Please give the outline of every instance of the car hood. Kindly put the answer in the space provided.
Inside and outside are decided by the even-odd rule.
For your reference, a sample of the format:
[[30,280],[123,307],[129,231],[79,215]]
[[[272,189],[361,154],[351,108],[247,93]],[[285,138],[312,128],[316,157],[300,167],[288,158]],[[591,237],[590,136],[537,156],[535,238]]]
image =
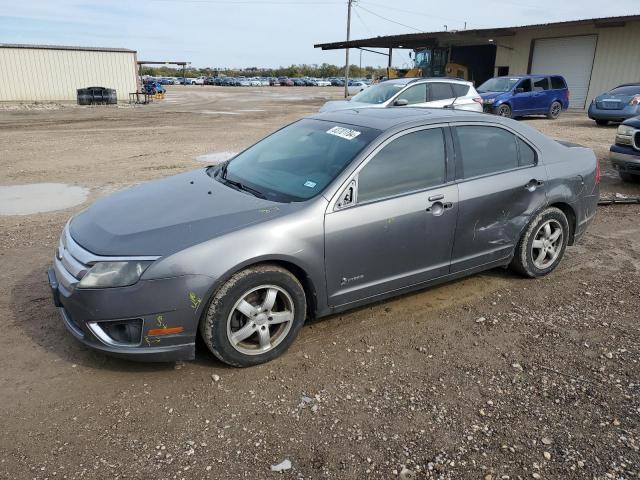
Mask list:
[[621,124],[626,125],[633,127],[637,129],[640,129],[640,116],[635,116],[637,117],[633,117],[626,120]]
[[483,93],[479,93],[479,94],[483,100],[486,100],[495,99],[509,92],[485,92]]
[[373,108],[382,106],[362,102],[342,100],[338,100],[334,101],[328,101],[321,107],[320,112],[329,112],[339,110],[351,109],[360,108]]
[[301,203],[283,204],[261,199],[229,187],[212,178],[202,169],[142,184],[116,193],[97,201],[90,207],[73,218],[70,224],[70,232],[73,239],[84,248],[97,255],[108,256],[165,256],[232,231],[281,216],[297,208]]

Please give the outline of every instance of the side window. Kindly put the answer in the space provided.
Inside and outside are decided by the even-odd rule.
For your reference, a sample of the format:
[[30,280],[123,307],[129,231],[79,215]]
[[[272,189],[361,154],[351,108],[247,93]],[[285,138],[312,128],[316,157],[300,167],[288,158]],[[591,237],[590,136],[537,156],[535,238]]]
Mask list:
[[517,139],[519,155],[519,166],[531,166],[535,165],[536,161],[536,155],[534,150],[526,143],[518,137],[516,137]]
[[397,99],[403,99],[407,100],[409,105],[413,104],[422,103],[426,102],[426,91],[425,84],[419,84],[408,88],[402,92],[398,95]]
[[365,166],[360,172],[358,178],[358,190],[357,201],[360,203],[418,190],[444,183],[445,179],[445,146],[442,128],[433,128],[407,134],[394,140],[381,149]]
[[505,130],[497,127],[481,126],[462,126],[455,129],[457,134],[462,160],[462,178],[468,178],[513,169],[519,166],[516,136]]
[[468,85],[460,84],[451,84],[454,94],[455,97],[463,97],[467,95],[469,91],[470,87]]
[[551,76],[551,88],[554,89],[562,89],[566,88],[565,82],[564,81],[562,77],[555,76]]
[[524,79],[518,84],[516,88],[522,88],[524,92],[532,92],[531,81],[530,79]]
[[450,84],[442,82],[427,83],[428,95],[428,101],[435,101],[449,99],[455,98],[454,97]]
[[536,91],[542,91],[547,90],[549,89],[549,85],[548,78],[544,77],[546,78],[536,79],[533,84],[533,90]]

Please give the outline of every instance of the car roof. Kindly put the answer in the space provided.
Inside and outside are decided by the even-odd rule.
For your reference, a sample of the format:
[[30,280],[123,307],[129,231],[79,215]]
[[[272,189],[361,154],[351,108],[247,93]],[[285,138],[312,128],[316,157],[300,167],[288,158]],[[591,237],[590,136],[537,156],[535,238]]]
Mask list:
[[340,123],[377,129],[383,131],[408,123],[427,124],[460,120],[479,121],[490,120],[494,122],[501,117],[475,112],[447,109],[415,107],[404,107],[400,108],[356,108],[315,114],[307,118],[331,122]]
[[450,81],[452,82],[466,84],[471,84],[473,83],[460,78],[454,77],[406,77],[402,78],[389,79],[379,83],[380,84],[389,83],[402,84],[407,85],[411,83],[424,82]]

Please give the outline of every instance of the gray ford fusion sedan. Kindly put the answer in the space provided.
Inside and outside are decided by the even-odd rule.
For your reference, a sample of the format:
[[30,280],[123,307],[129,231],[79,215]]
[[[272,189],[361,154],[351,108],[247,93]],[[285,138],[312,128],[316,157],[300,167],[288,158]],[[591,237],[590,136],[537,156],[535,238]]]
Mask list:
[[147,361],[171,361],[194,358],[197,334],[218,359],[235,366],[250,366],[274,359],[290,346],[307,317],[319,317],[500,266],[509,266],[524,276],[537,277],[551,273],[561,260],[566,248],[580,238],[595,215],[599,189],[599,166],[593,151],[576,145],[556,142],[527,125],[496,116],[452,110],[390,109],[347,110],[314,115],[282,128],[225,163],[139,185],[100,200],[71,219],[65,227],[48,277],[55,303],[69,332],[87,346],[113,355]]

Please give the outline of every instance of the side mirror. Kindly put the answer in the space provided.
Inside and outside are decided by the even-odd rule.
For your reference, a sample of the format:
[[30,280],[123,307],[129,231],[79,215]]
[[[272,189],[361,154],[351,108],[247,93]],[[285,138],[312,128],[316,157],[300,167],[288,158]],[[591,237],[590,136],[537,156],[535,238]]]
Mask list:
[[516,88],[514,91],[515,94],[519,94],[524,93],[524,88],[519,87],[520,88]]
[[409,104],[408,100],[401,98],[394,102],[394,106],[406,106]]

